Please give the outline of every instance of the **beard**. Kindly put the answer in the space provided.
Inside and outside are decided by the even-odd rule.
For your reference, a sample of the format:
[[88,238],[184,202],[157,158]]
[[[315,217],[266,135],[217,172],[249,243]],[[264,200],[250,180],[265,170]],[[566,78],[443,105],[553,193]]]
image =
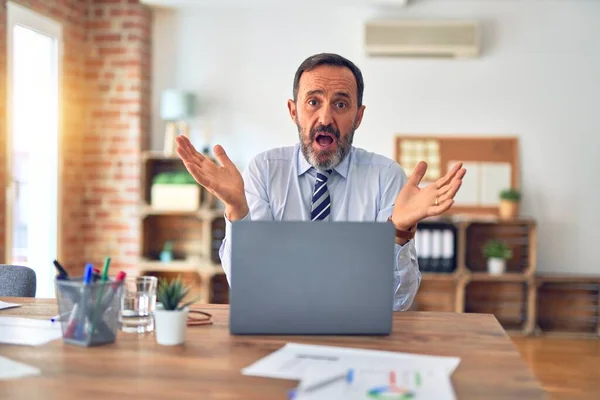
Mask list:
[[[348,154],[352,146],[353,138],[356,128],[356,121],[348,133],[342,138],[340,131],[336,129],[331,125],[320,125],[315,127],[305,135],[303,130],[296,117],[296,123],[298,130],[302,153],[307,161],[316,169],[320,171],[330,170],[340,164]],[[316,136],[322,133],[327,133],[331,134],[335,137],[336,145],[334,150],[315,150],[313,146]]]

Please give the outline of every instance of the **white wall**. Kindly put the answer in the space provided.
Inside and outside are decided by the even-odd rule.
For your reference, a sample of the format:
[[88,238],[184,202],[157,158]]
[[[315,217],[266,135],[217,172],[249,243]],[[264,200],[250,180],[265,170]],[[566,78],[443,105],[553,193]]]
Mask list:
[[[401,17],[476,18],[484,23],[484,56],[472,60],[370,59],[363,54],[362,23],[379,12],[367,7],[275,7],[256,9],[212,8],[156,12],[154,63],[154,104],[157,111],[159,90],[171,86],[194,90],[202,99],[205,117],[212,121],[214,140],[223,145],[242,168],[255,153],[272,147],[293,144],[297,139],[297,132],[287,113],[286,100],[290,97],[295,69],[306,56],[319,52],[337,52],[356,62],[363,71],[366,87],[364,100],[367,107],[363,124],[356,135],[355,145],[393,157],[395,133],[468,134],[517,134],[521,141],[521,184],[524,191],[523,213],[535,217],[539,224],[539,270],[543,272],[600,274],[597,239],[600,225],[600,155],[591,154],[600,148],[600,1],[475,1],[421,0],[415,4],[393,12]],[[154,147],[160,149],[163,127],[156,115],[153,123]],[[195,143],[201,144],[203,120],[199,116],[194,127]]]

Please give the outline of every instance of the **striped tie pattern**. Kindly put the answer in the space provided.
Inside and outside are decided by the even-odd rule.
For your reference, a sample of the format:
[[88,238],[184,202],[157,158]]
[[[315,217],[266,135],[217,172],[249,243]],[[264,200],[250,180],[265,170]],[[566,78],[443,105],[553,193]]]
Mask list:
[[333,170],[327,170],[325,171],[318,171],[312,199],[311,216],[311,220],[314,221],[326,220],[330,214],[330,197],[327,185],[327,181],[332,171]]

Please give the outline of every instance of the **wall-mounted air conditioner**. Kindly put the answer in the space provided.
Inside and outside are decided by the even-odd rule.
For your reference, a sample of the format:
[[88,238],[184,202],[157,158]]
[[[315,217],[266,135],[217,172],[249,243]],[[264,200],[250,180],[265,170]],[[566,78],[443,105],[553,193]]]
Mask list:
[[365,26],[365,47],[367,55],[376,56],[402,56],[425,57],[474,57],[480,54],[480,30],[477,22],[471,21],[443,21],[421,20],[378,20],[367,22]]

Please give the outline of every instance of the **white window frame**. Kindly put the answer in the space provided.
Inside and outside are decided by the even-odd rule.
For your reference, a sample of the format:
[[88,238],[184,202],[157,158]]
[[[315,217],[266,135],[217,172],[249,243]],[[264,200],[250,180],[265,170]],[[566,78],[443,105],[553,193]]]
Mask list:
[[[6,125],[7,131],[5,144],[6,160],[6,179],[9,180],[6,192],[6,209],[5,228],[5,260],[10,260],[12,253],[12,204],[14,188],[12,181],[12,139],[13,135],[12,116],[12,86],[13,72],[12,61],[14,52],[13,45],[13,31],[15,26],[19,25],[53,38],[57,40],[57,76],[58,132],[57,195],[57,257],[62,258],[62,244],[61,224],[63,211],[62,202],[62,172],[63,168],[62,145],[63,139],[62,90],[63,50],[63,27],[61,23],[9,0],[6,4],[7,16],[7,49],[6,100]],[[52,268],[51,259],[47,268]]]

